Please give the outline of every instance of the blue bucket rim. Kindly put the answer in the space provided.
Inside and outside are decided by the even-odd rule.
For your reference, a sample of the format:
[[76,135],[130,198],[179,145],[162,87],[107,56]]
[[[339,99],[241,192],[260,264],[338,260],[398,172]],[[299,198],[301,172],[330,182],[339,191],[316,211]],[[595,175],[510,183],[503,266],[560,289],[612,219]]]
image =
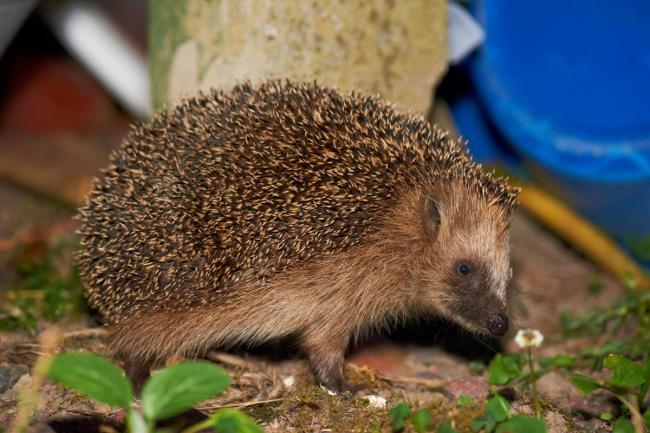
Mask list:
[[[479,98],[490,117],[517,151],[564,175],[597,182],[624,182],[650,180],[650,137],[623,142],[619,141],[590,140],[554,129],[551,125],[535,119],[524,110],[507,97],[507,92],[496,74],[487,50],[481,47],[472,59],[470,70]],[[472,1],[471,11],[480,22],[485,22],[484,1]],[[611,169],[611,164],[618,158],[625,158],[628,166],[624,171]]]

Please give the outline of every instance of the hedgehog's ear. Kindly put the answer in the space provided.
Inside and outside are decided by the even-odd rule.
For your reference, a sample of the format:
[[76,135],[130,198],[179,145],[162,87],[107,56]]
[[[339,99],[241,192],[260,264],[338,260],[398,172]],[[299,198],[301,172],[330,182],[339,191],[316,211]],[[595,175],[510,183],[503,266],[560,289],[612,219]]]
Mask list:
[[431,197],[425,196],[423,203],[422,216],[421,220],[423,224],[423,231],[426,239],[431,240],[436,237],[440,226],[441,215],[439,203]]

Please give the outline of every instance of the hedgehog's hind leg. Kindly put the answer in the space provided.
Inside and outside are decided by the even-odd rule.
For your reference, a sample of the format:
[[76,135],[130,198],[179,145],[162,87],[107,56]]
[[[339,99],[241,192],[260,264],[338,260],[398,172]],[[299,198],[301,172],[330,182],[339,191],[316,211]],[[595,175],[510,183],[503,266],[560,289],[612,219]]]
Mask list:
[[152,365],[152,363],[141,359],[131,357],[124,359],[124,369],[127,376],[129,378],[133,385],[136,396],[139,396],[143,386],[146,381],[150,376]]
[[112,358],[122,363],[126,374],[133,384],[136,394],[139,393],[145,381],[149,378],[151,369],[161,364],[170,355],[169,351],[173,348],[173,339],[163,333],[164,327],[160,325],[170,323],[157,317],[141,317],[139,318],[132,318],[110,327],[108,337],[108,351]]
[[303,336],[303,347],[307,355],[310,365],[316,376],[317,382],[332,391],[340,393],[350,390],[344,376],[343,372],[345,360],[345,352],[347,348],[349,337],[336,332],[328,332],[321,329],[308,332]]

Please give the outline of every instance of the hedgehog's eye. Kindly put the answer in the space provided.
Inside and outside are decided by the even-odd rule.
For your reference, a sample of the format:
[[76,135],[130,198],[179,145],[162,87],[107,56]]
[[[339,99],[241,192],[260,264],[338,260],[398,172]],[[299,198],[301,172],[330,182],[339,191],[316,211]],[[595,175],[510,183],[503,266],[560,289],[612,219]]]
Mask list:
[[457,273],[461,276],[465,277],[470,275],[472,271],[472,267],[470,263],[466,260],[462,260],[457,263],[456,267]]

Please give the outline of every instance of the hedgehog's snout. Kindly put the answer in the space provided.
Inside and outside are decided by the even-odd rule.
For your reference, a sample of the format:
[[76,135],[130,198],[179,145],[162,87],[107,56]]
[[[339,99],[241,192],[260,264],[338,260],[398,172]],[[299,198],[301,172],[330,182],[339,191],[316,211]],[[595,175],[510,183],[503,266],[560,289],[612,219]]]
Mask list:
[[509,321],[507,316],[503,314],[497,313],[489,316],[487,323],[487,328],[490,333],[495,336],[503,336],[508,331],[509,325]]

